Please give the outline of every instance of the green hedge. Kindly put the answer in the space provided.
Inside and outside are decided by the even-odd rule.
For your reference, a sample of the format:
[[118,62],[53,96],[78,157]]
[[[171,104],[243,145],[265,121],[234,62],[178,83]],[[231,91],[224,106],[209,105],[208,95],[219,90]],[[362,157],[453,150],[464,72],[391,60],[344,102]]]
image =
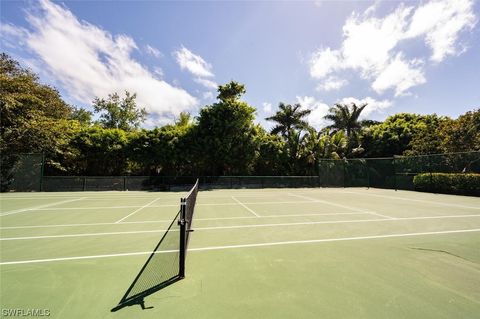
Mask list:
[[422,191],[443,193],[452,194],[459,194],[480,196],[480,174],[474,173],[423,173],[415,176],[413,180],[415,188],[415,190]]

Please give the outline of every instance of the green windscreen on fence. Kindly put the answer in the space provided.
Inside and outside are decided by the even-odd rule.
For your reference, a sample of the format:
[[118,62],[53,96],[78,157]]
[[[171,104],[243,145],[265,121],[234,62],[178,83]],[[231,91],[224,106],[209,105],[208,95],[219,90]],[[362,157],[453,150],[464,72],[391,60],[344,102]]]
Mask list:
[[42,182],[43,166],[44,162],[43,158],[43,154],[15,154],[11,155],[4,155],[0,156],[1,178],[1,192],[12,191],[22,192],[29,191],[41,191],[42,187]]
[[[397,156],[390,158],[343,159],[337,160],[320,160],[319,165],[319,173],[320,185],[323,187],[371,187],[391,189],[413,190],[417,189],[414,183],[414,177],[423,174],[432,174],[432,185],[426,188],[435,192],[435,185],[433,185],[433,175],[437,173],[471,173],[480,174],[480,152],[464,152],[457,153],[413,156]],[[463,189],[458,189],[458,193],[462,193]]]
[[[423,174],[432,174],[431,185],[423,186],[421,190],[436,191],[433,182],[433,173],[480,173],[480,151],[412,156],[398,156],[387,158],[366,158],[333,160],[329,159],[320,159],[318,164],[319,176],[163,176],[42,176],[44,162],[42,154],[20,154],[1,157],[2,178],[1,183],[1,191],[105,191],[148,190],[160,191],[169,190],[187,190],[198,178],[203,188],[229,188],[233,189],[250,188],[341,187],[370,187],[409,190],[420,190],[414,183],[414,179]],[[463,193],[460,188],[457,193]]]

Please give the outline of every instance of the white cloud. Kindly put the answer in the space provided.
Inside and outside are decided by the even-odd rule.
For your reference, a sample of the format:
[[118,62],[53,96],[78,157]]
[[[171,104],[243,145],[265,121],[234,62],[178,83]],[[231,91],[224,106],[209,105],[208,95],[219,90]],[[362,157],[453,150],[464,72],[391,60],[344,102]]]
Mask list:
[[300,103],[304,109],[312,110],[310,111],[312,112],[308,115],[307,120],[309,124],[317,129],[319,129],[326,126],[327,122],[324,118],[325,115],[328,114],[329,106],[326,104],[318,100],[311,96],[296,96],[297,103]]
[[368,116],[372,113],[377,112],[381,113],[382,112],[386,109],[392,106],[393,104],[391,101],[387,100],[377,100],[373,98],[369,97],[367,97],[363,99],[359,99],[351,97],[346,97],[348,98],[344,98],[339,101],[341,103],[348,104],[355,103],[357,106],[362,105],[366,103],[367,105],[363,111],[362,112],[360,118],[364,118]]
[[145,48],[146,53],[147,53],[157,58],[159,58],[163,56],[163,54],[157,49],[149,45],[146,45]]
[[162,68],[158,67],[154,67],[154,72],[159,78],[163,78],[164,74]]
[[421,61],[409,60],[411,61],[404,61],[400,52],[378,75],[374,82],[372,83],[372,87],[377,93],[381,93],[388,89],[393,88],[395,89],[395,96],[404,95],[407,90],[412,87],[426,82],[421,66],[422,65]]
[[205,61],[202,57],[193,53],[183,46],[181,49],[173,53],[176,60],[182,70],[185,69],[194,75],[198,77],[213,77],[213,74],[211,70],[212,66]]
[[[158,80],[151,72],[132,57],[131,53],[138,48],[133,39],[125,35],[114,35],[94,25],[79,20],[66,8],[51,2],[44,0],[39,2],[39,6],[27,13],[27,19],[30,25],[28,31],[18,28],[18,32],[22,32],[22,38],[17,40],[25,42],[25,48],[34,54],[34,58],[42,62],[42,69],[37,71],[51,74],[70,96],[80,102],[90,103],[95,96],[106,97],[109,93],[116,92],[122,93],[126,90],[137,93],[137,103],[153,115],[175,115],[183,111],[189,111],[197,105],[197,100],[183,89],[175,87],[164,81]],[[15,34],[10,31],[11,40],[15,40]]]
[[263,102],[265,103],[262,103],[263,112],[266,114],[271,114],[273,110],[272,105],[272,104],[268,102]]
[[310,73],[313,78],[323,78],[328,75],[334,71],[342,68],[342,62],[339,51],[335,50],[332,51],[330,48],[325,48],[313,53],[312,57],[310,61]]
[[[363,14],[353,13],[346,21],[343,27],[343,40],[340,49],[325,48],[318,50],[312,54],[310,62],[310,75],[316,79],[323,79],[334,76],[347,70],[357,71],[363,79],[368,80],[376,92],[383,92],[388,89],[393,89],[397,95],[407,94],[408,89],[426,82],[423,63],[418,63],[428,58],[435,62],[440,62],[447,56],[462,53],[463,47],[458,42],[461,32],[473,29],[477,21],[473,11],[473,0],[433,0],[426,3],[407,7],[401,3],[393,12],[383,17],[374,17],[376,6],[369,7]],[[423,40],[432,51],[429,57],[423,55],[407,58],[402,46],[410,40],[415,45],[414,41]]]
[[317,86],[317,90],[328,91],[337,90],[346,85],[348,82],[347,80],[341,79],[337,77],[331,76]]
[[216,89],[218,88],[218,84],[217,83],[213,81],[208,79],[202,78],[198,77],[200,78],[195,78],[194,81],[202,85],[207,88],[212,89]]
[[[303,109],[307,109],[312,111],[307,118],[308,123],[317,129],[317,130],[326,126],[329,125],[329,121],[323,118],[329,113],[330,106],[311,96],[296,96],[297,103],[301,104]],[[366,97],[362,99],[359,99],[351,97],[340,99],[339,103],[348,104],[354,103],[357,105],[367,104],[361,115],[361,118],[365,118],[374,112],[381,113],[394,104],[388,100],[377,100],[371,97]]]
[[206,91],[208,92],[204,92],[202,95],[203,99],[206,100],[212,100],[214,98],[214,94],[210,91]]
[[425,36],[426,42],[433,52],[430,59],[436,62],[440,62],[449,55],[456,55],[460,51],[455,47],[459,34],[463,30],[472,30],[477,22],[472,6],[472,1],[468,0],[455,0],[453,1],[432,1],[421,6],[414,13],[407,35],[409,37]]

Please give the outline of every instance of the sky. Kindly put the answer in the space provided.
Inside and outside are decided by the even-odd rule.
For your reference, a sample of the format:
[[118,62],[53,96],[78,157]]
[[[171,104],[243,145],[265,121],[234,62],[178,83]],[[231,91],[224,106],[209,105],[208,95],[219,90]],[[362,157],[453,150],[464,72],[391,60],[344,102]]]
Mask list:
[[215,102],[219,85],[235,80],[247,86],[244,100],[257,109],[256,121],[268,129],[273,125],[264,118],[275,114],[279,103],[298,103],[311,111],[308,121],[319,129],[327,124],[323,118],[334,103],[368,103],[362,117],[378,120],[399,112],[446,115],[454,118],[466,112],[480,107],[480,2],[472,0],[390,1],[58,1],[40,0],[36,1],[2,1],[0,13],[0,49],[39,74],[41,82],[55,86],[68,103],[91,110],[91,104],[95,97],[106,98],[110,93],[128,91],[137,93],[137,104],[150,112],[144,127],[151,127],[171,123],[182,112],[190,112],[194,117],[200,108]]

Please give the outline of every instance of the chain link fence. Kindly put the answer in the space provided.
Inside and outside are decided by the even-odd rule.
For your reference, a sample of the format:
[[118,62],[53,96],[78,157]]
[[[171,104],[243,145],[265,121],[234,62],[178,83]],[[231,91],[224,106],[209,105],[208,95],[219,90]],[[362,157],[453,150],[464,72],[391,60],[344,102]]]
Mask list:
[[[149,190],[159,191],[166,190],[185,190],[199,178],[202,189],[227,188],[285,188],[308,187],[367,187],[408,190],[417,190],[437,192],[446,192],[480,196],[480,186],[478,182],[480,171],[480,152],[469,152],[413,156],[397,156],[389,158],[347,159],[336,160],[324,159],[319,161],[319,176],[154,176],[43,176],[44,158],[42,154],[19,154],[1,157],[1,171],[2,175],[1,186],[1,191],[102,191]],[[450,190],[444,191],[439,183],[447,183],[451,180],[457,180],[468,175],[469,179],[468,183],[453,181]]]

